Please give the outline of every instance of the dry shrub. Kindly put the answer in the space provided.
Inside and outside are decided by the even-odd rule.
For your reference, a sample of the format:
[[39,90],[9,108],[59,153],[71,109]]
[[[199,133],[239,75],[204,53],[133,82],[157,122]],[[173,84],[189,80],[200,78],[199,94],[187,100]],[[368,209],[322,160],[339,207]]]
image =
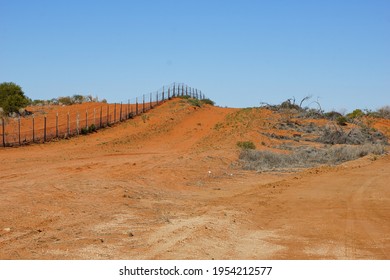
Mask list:
[[316,139],[316,141],[321,143],[328,144],[344,144],[359,145],[367,143],[378,144],[386,144],[388,140],[385,135],[378,131],[373,131],[366,127],[357,127],[350,130],[348,132],[341,129],[331,128],[326,126],[323,131],[321,136]]
[[362,157],[369,154],[381,155],[381,154],[385,153],[385,146],[378,144],[365,144],[358,146],[354,145],[332,146],[328,148],[318,149],[311,147],[301,147],[296,149],[293,153],[287,154],[283,154],[267,151],[242,150],[240,154],[240,159],[243,163],[243,168],[249,170],[265,171],[283,169],[307,168],[325,164],[328,165],[335,165]]

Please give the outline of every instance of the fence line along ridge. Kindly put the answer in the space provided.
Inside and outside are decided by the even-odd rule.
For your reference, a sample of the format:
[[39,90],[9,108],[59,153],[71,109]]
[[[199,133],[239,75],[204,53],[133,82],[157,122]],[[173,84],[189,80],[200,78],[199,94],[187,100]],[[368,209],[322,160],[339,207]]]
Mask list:
[[35,116],[33,115],[21,118],[6,118],[2,117],[0,120],[2,129],[0,146],[5,147],[20,146],[32,143],[42,143],[50,141],[54,139],[67,138],[82,134],[86,134],[111,125],[133,118],[150,110],[168,100],[175,97],[186,96],[196,99],[206,99],[205,95],[199,90],[182,83],[173,83],[154,92],[133,98],[129,99],[125,102],[111,104],[93,103],[87,108],[83,114],[75,112],[59,115],[58,112],[52,112],[56,114]]

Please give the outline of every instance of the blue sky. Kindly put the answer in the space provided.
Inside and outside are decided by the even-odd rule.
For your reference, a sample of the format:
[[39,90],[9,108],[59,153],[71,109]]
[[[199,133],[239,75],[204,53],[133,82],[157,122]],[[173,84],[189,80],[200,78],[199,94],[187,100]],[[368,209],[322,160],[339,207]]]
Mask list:
[[172,0],[158,1],[147,0],[109,1],[41,1],[0,0],[0,82],[15,82],[22,87],[27,96],[33,99],[49,99],[60,96],[79,94],[93,94],[112,102],[118,102],[153,91],[173,82],[183,82],[202,91],[220,106],[237,107],[257,106],[262,102],[277,104],[293,96],[298,100],[308,95],[319,101],[325,110],[351,110],[358,108],[376,109],[390,103],[390,1],[384,0],[351,1],[249,0],[234,1],[200,0],[176,1]]

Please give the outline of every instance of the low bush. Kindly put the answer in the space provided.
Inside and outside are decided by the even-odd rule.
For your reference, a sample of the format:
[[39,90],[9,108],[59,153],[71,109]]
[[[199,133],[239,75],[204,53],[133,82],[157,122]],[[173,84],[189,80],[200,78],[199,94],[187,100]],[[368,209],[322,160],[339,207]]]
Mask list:
[[254,143],[250,141],[239,141],[238,143],[237,141],[237,146],[242,149],[247,150],[252,150],[256,149],[256,147]]
[[343,116],[338,116],[340,117],[337,117],[336,121],[338,125],[342,126],[346,126],[347,124],[347,118]]
[[89,133],[89,129],[87,127],[83,127],[83,129],[82,127],[80,133],[83,135],[85,135]]
[[203,106],[202,105],[201,101],[198,99],[194,99],[190,98],[189,100],[188,98],[188,103],[192,106],[199,107]]
[[189,95],[179,95],[178,98],[185,99],[189,99],[192,97]]
[[390,119],[390,106],[385,106],[377,110],[377,115],[381,118]]
[[90,126],[89,125],[88,132],[90,133],[98,131],[97,130],[96,126],[93,124]]
[[314,140],[317,142],[334,145],[337,144],[342,144],[359,145],[368,143],[373,144],[387,144],[388,140],[385,135],[378,131],[373,131],[367,128],[357,127],[352,129],[348,131],[345,131],[341,129],[333,129],[329,127],[325,127],[322,132],[322,135]]
[[361,110],[359,109],[355,109],[354,111],[346,115],[346,116],[348,119],[352,119],[359,118],[365,115],[365,113]]
[[257,151],[246,149],[241,152],[239,157],[243,164],[243,168],[249,170],[265,171],[283,169],[305,168],[317,166],[322,164],[335,165],[362,157],[369,154],[381,155],[381,154],[385,153],[385,146],[377,144],[367,144],[358,146],[354,145],[332,146],[328,148],[318,149],[311,147],[304,147],[298,148],[293,152],[289,154],[283,154],[267,151]]
[[206,104],[214,106],[215,104],[215,102],[209,99],[201,99],[201,102],[204,104]]
[[342,114],[339,113],[335,111],[330,111],[332,112],[328,112],[324,114],[324,117],[327,119],[331,120],[335,120],[340,117],[342,117]]

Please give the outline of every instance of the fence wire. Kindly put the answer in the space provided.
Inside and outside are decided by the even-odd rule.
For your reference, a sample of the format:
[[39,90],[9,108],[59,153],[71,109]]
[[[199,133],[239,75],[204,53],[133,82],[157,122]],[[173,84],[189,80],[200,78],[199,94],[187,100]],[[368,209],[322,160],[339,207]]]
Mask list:
[[0,138],[0,146],[4,147],[19,146],[34,143],[41,143],[51,141],[55,139],[68,138],[76,135],[88,133],[134,117],[142,114],[154,108],[167,100],[175,97],[186,96],[196,99],[206,99],[205,95],[198,89],[190,87],[183,83],[173,83],[155,91],[132,98],[124,102],[111,104],[98,103],[90,102],[84,112],[69,112],[66,114],[60,114],[54,111],[45,114],[14,118],[0,118],[0,124],[2,131]]

